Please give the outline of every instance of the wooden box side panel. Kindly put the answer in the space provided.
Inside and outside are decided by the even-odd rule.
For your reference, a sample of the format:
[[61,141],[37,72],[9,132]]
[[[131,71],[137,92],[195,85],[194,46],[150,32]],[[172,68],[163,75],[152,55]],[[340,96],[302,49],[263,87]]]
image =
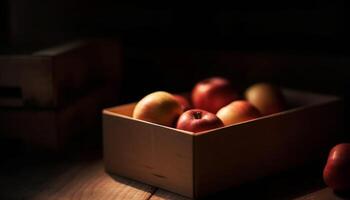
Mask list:
[[52,82],[52,70],[51,59],[46,57],[17,56],[4,56],[0,58],[0,87],[3,90],[16,90],[15,94],[11,91],[8,96],[0,95],[0,106],[9,106],[13,107],[28,106],[35,106],[40,105],[46,107],[54,105],[54,94]]
[[298,110],[284,114],[261,119],[221,129],[214,132],[197,136],[194,139],[194,160],[195,196],[201,196],[259,178],[283,171],[320,157],[325,156],[330,147],[336,143],[342,127],[340,116],[341,107],[337,101],[332,103],[320,105]]
[[193,139],[192,135],[182,133],[163,127],[131,119],[104,113],[103,120],[103,125],[104,159],[106,170],[110,173],[127,177],[190,197],[193,197],[193,159],[192,157]]

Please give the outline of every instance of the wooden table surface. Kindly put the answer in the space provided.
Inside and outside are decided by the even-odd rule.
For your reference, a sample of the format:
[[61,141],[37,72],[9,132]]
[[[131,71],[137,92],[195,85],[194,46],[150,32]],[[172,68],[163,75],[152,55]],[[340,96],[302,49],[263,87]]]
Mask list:
[[[111,176],[105,173],[101,154],[97,153],[83,154],[76,156],[54,156],[50,155],[42,156],[30,156],[26,154],[12,154],[4,156],[0,153],[2,160],[0,168],[0,199],[8,200],[17,199],[44,200],[83,200],[87,199],[102,200],[124,199],[147,200],[161,200],[165,199],[178,200],[187,200],[188,198],[129,179],[116,176]],[[252,183],[215,194],[206,199],[303,199],[307,200],[316,199],[324,200],[339,199],[348,199],[343,196],[335,195],[332,190],[325,186],[320,175],[320,170],[316,170],[311,167],[307,167],[298,169]]]

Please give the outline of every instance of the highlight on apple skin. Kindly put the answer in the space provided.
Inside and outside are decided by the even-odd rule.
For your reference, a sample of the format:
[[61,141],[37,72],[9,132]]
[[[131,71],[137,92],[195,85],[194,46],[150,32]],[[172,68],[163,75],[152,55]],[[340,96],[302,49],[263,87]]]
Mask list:
[[171,126],[173,127],[176,123],[177,118],[182,114],[183,110],[182,105],[175,99],[173,95],[167,92],[163,91],[158,91],[147,95],[138,102],[135,107],[133,111],[133,118],[155,123],[167,126]]
[[179,129],[188,131],[193,132],[195,133],[204,131],[217,128],[222,127],[224,126],[223,122],[214,114],[200,109],[190,109],[182,114],[178,119],[176,128]]
[[279,88],[274,86],[274,85],[267,83],[256,83],[248,88],[245,92],[245,98],[260,111],[262,115],[267,115],[276,113],[280,112],[284,110],[286,106],[286,102],[284,97],[283,94]]
[[341,191],[350,190],[350,143],[344,143],[336,145],[332,148],[329,154],[327,162],[323,171],[323,178],[325,182],[328,186],[336,191]]
[[192,91],[192,101],[194,108],[202,109],[208,111],[212,113],[216,113],[219,109],[233,101],[238,99],[239,96],[237,91],[234,90],[229,80],[221,77],[212,77],[199,82],[195,86]]
[[237,123],[242,122],[260,117],[261,115],[260,111],[247,101],[243,100],[236,100],[238,101],[234,101],[220,109],[217,113],[216,115],[221,119],[225,126]]

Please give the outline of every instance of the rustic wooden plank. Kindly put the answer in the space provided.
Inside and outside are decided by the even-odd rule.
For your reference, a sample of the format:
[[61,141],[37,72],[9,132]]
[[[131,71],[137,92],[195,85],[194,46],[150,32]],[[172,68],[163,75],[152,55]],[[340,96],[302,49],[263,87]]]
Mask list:
[[350,199],[350,196],[348,195],[338,195],[334,193],[332,189],[328,188],[324,188],[324,189],[319,190],[315,192],[311,193],[301,197],[296,198],[295,200],[341,200]]
[[38,200],[65,199],[65,200],[86,199],[102,200],[111,199],[129,199],[142,200],[149,199],[155,189],[151,186],[140,183],[127,179],[119,177],[115,177],[113,178],[105,173],[102,161],[88,164],[77,172],[73,169],[60,176],[56,179],[52,180],[50,184],[34,197],[31,199]]
[[191,199],[171,192],[170,192],[160,189],[158,189],[152,196],[150,199],[151,200],[189,200]]

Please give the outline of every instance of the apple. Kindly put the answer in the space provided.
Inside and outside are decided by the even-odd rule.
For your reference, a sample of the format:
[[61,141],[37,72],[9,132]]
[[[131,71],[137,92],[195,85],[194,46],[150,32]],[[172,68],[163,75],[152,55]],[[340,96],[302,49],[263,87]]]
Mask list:
[[135,107],[133,111],[133,118],[147,121],[167,126],[174,126],[178,117],[183,113],[183,109],[180,103],[175,99],[173,95],[167,92],[162,91],[158,91],[147,95],[138,102]]
[[255,108],[252,104],[247,101],[243,100],[237,100],[225,106],[218,111],[216,115],[221,119],[225,126],[228,125],[237,123],[257,118],[261,116],[261,114],[257,108]]
[[214,114],[204,110],[198,109],[190,109],[182,114],[178,119],[176,128],[179,129],[188,131],[196,133],[199,132],[216,128],[223,127],[224,125],[222,121]]
[[323,178],[326,184],[331,188],[337,191],[339,191],[350,190],[350,143],[344,143],[336,145],[332,148],[329,154],[327,162],[323,171]]
[[183,111],[185,111],[191,109],[192,106],[191,105],[188,97],[183,95],[175,94],[173,94],[173,95],[178,102],[182,105]]
[[248,88],[245,92],[245,98],[252,104],[260,111],[262,115],[267,115],[283,111],[285,108],[286,103],[283,94],[279,88],[272,85],[273,84],[265,83],[256,83]]
[[196,84],[192,91],[192,101],[194,108],[202,109],[208,111],[212,113],[216,113],[219,109],[226,105],[235,100],[239,97],[238,93],[234,90],[229,80],[221,77],[213,77],[201,81]]

